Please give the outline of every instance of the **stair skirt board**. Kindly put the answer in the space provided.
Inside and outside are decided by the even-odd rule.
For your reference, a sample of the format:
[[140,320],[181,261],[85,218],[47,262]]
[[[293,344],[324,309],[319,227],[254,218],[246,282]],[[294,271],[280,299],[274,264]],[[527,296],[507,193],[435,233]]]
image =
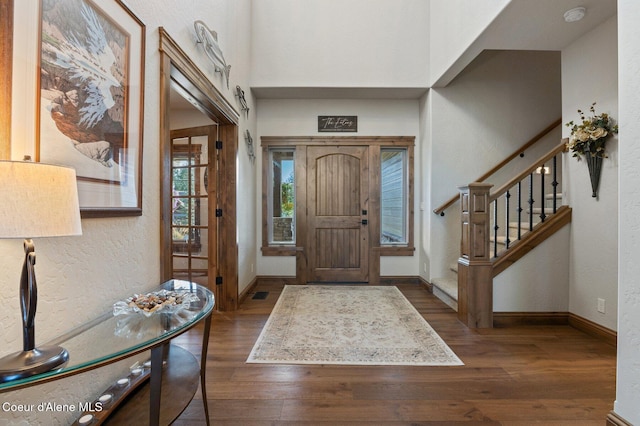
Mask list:
[[458,305],[457,300],[441,290],[441,289],[434,285],[433,288],[433,295],[435,296],[447,305],[457,312],[458,308]]
[[455,278],[436,278],[432,280],[433,294],[457,312],[458,306],[457,302],[458,294],[458,286],[457,277]]

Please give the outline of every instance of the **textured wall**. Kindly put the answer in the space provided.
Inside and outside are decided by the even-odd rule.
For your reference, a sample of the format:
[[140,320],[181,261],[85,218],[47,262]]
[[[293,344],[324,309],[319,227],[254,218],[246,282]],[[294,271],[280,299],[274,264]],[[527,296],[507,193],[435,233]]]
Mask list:
[[[608,158],[603,161],[599,195],[597,199],[592,198],[588,170],[585,161],[578,162],[569,155],[565,156],[565,185],[569,203],[573,208],[571,229],[570,260],[570,312],[614,330],[617,326],[617,280],[618,252],[617,243],[618,221],[617,215],[618,195],[618,165],[620,160],[617,136],[607,141]],[[594,29],[562,51],[562,111],[564,123],[580,119],[577,110],[588,111],[591,104],[597,101],[596,112],[608,112],[614,118],[618,118],[617,51],[617,18],[612,18]],[[605,299],[605,314],[597,312],[597,298]],[[595,62],[583,53],[588,50],[600,52]],[[570,131],[564,126],[563,135],[568,138]]]
[[430,68],[429,85],[433,84],[451,67],[496,17],[511,0],[430,0],[430,44],[429,48]]
[[253,15],[252,62],[257,66],[252,69],[252,86],[261,87],[425,87],[427,83],[428,57],[428,1],[418,0],[353,0],[346,2],[339,0],[262,0],[253,2]]
[[640,27],[638,23],[640,19],[640,3],[635,0],[618,0],[619,18],[618,29],[619,51],[619,106],[620,110],[619,155],[619,174],[620,178],[619,197],[619,229],[618,324],[618,353],[617,392],[614,410],[631,424],[640,424],[640,369],[637,356],[640,352],[640,265],[640,220],[638,199],[640,199],[640,175],[637,168],[640,163],[640,142],[637,136],[640,132],[640,100],[637,95],[640,91]]

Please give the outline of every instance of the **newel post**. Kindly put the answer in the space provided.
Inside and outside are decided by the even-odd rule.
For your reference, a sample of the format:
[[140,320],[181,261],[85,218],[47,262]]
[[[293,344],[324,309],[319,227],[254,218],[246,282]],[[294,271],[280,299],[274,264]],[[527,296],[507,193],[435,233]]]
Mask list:
[[473,182],[466,186],[460,187],[461,223],[462,232],[461,236],[460,255],[458,262],[458,319],[470,328],[493,328],[493,291],[492,264],[490,260],[490,204],[489,200],[491,184]]

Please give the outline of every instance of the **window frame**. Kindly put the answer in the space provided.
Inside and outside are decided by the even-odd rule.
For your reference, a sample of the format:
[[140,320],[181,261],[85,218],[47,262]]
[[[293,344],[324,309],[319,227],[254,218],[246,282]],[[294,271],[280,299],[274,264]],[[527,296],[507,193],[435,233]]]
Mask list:
[[[296,180],[295,167],[296,163],[295,152],[295,147],[272,147],[266,151],[268,156],[267,189],[267,213],[266,217],[267,229],[267,241],[269,246],[295,246],[296,242],[296,192]],[[292,227],[292,241],[277,241],[273,239],[274,215],[274,180],[273,155],[275,152],[292,153],[292,159],[294,167],[293,172],[294,179],[293,184],[293,198]],[[281,184],[283,183],[281,177]]]
[[[407,147],[390,147],[382,146],[380,149],[380,185],[379,189],[380,197],[380,238],[379,243],[381,247],[402,247],[407,245],[409,240],[409,183],[411,178],[409,174],[408,155],[408,151]],[[382,161],[384,152],[397,152],[402,154],[402,169],[401,173],[402,179],[402,194],[401,196],[403,205],[402,208],[403,224],[402,222],[403,241],[397,242],[382,242],[383,232],[383,178]]]

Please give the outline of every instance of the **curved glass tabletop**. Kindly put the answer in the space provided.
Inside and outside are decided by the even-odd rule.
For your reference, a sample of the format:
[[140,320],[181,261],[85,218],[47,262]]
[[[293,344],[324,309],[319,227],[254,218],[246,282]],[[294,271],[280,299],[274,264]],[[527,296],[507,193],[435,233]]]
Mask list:
[[69,360],[60,368],[25,378],[0,383],[0,393],[75,374],[117,361],[158,345],[180,334],[193,326],[212,312],[215,303],[213,293],[205,287],[191,282],[179,280],[171,280],[145,293],[163,290],[195,294],[198,299],[190,302],[185,308],[173,312],[163,309],[146,316],[139,312],[117,315],[111,310],[92,321],[77,328],[47,343],[47,345],[59,345],[69,352]]

